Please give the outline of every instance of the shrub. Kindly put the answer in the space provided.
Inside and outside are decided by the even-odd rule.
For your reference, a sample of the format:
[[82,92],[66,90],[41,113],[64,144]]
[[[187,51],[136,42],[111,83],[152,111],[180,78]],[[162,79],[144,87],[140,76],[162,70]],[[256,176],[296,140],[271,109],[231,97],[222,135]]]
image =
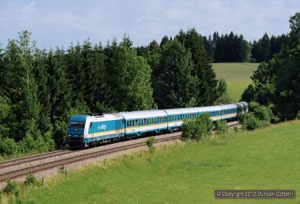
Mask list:
[[219,120],[216,122],[216,133],[219,135],[223,135],[227,133],[228,131],[228,126],[226,122],[227,121],[223,121]]
[[252,114],[246,114],[248,115],[243,115],[241,122],[242,124],[243,129],[248,130],[252,130],[256,129],[260,127],[259,120]]
[[19,193],[19,189],[16,181],[9,179],[5,182],[7,183],[3,190],[3,192],[9,195],[18,195]]
[[153,153],[155,149],[154,145],[155,137],[153,136],[149,138],[148,138],[146,142],[146,144],[148,147],[151,153]]
[[27,175],[26,178],[25,182],[24,182],[26,186],[32,185],[33,186],[39,186],[40,184],[39,180],[31,173],[32,174]]
[[213,128],[213,123],[208,113],[204,113],[199,116],[195,118],[189,120],[185,120],[182,125],[181,127],[182,131],[182,137],[199,141],[200,140],[206,136],[208,136],[211,132]]
[[20,151],[23,153],[27,153],[35,149],[36,149],[36,143],[32,136],[30,135],[26,135],[19,143]]
[[255,110],[256,108],[260,106],[260,104],[256,102],[253,102],[253,101],[249,103],[249,111],[251,111],[251,112]]
[[300,120],[300,111],[298,111],[298,113],[296,115],[296,119],[299,120]]
[[182,125],[181,127],[182,133],[182,137],[187,139],[191,139],[194,138],[197,133],[196,123],[196,119],[195,118],[188,120],[184,120]]
[[241,123],[243,127],[243,129],[249,130],[253,130],[258,128],[265,127],[269,126],[271,124],[271,120],[274,120],[273,113],[270,107],[265,106],[261,106],[256,103],[250,103],[252,104],[252,108],[254,108],[253,113],[254,114],[249,114],[243,115],[239,118]]
[[270,123],[272,117],[272,113],[271,109],[265,106],[259,106],[254,109],[254,114],[256,118],[262,121],[264,121]]
[[62,165],[59,169],[59,174],[64,174],[66,176],[68,172],[67,173],[67,169],[63,166]]
[[18,154],[19,150],[18,145],[12,138],[5,138],[4,140],[0,141],[0,153],[2,156],[13,155]]

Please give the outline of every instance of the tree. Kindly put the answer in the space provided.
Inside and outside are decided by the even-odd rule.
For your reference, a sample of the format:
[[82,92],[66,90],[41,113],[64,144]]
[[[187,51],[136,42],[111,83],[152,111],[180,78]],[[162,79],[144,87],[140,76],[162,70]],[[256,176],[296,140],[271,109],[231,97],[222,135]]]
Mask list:
[[152,70],[152,76],[156,77],[160,75],[162,70],[162,69],[159,65],[160,60],[161,56],[161,49],[157,42],[155,41],[153,41],[148,45],[147,50],[143,56],[145,57]]
[[66,123],[70,116],[72,96],[71,98],[71,86],[69,82],[66,77],[66,71],[67,67],[64,52],[63,50],[57,48],[54,54],[51,49],[47,58],[47,69],[49,73],[49,79],[48,83],[50,88],[50,105],[51,103],[50,117],[51,125],[52,123],[54,128],[53,133],[53,138],[55,141],[57,146],[60,147],[64,145],[66,125]]
[[290,20],[290,25],[291,31],[289,35],[287,43],[275,57],[267,63],[264,63],[260,65],[257,71],[253,74],[252,79],[254,83],[255,94],[251,100],[256,101],[262,104],[272,106],[274,114],[282,120],[295,118],[300,109],[300,42],[299,38],[300,34],[300,13],[296,13]]
[[163,50],[161,59],[160,66],[164,68],[159,78],[154,90],[155,101],[156,101],[160,109],[165,108],[169,108],[188,107],[196,105],[196,88],[197,78],[192,75],[194,67],[190,51],[186,49],[181,43],[175,40],[166,45]]
[[244,39],[242,35],[238,36],[232,32],[228,35],[227,34],[224,36],[218,37],[215,44],[214,59],[215,62],[245,62],[250,61],[250,53],[251,49],[250,44],[246,41]]
[[39,120],[37,121],[38,125],[38,130],[40,130],[42,134],[52,130],[52,126],[51,122],[50,117],[49,118],[51,108],[50,99],[49,75],[49,73],[47,69],[46,58],[47,60],[47,54],[45,50],[41,51],[37,49],[36,49],[34,54],[33,57],[34,59],[33,64],[33,72],[34,76],[37,86],[37,97],[40,105],[40,109]]
[[117,111],[129,111],[151,109],[156,107],[154,103],[153,96],[153,90],[151,86],[151,69],[144,58],[141,56],[137,56],[136,50],[135,50],[127,46],[131,44],[127,42],[131,41],[125,37],[118,47],[116,41],[113,42],[112,46],[108,46],[106,49],[107,56],[106,60],[107,72],[110,77],[107,77],[107,84],[109,87],[108,100]]
[[191,75],[196,76],[196,89],[193,93],[194,96],[196,96],[196,106],[200,106],[209,105],[213,104],[218,97],[217,92],[218,81],[216,79],[216,75],[209,62],[209,59],[206,53],[203,43],[203,39],[199,33],[194,29],[190,29],[185,34],[182,30],[176,37],[184,46],[187,49],[191,51],[192,57],[192,61],[194,65],[194,68]]
[[31,43],[30,38],[31,33],[27,31],[19,32],[19,40],[10,40],[7,46],[6,51],[3,57],[3,80],[1,83],[1,92],[3,96],[8,98],[12,104],[10,113],[6,120],[5,125],[8,131],[7,136],[13,138],[17,141],[21,140],[27,134],[34,134],[37,129],[37,123],[40,109],[39,108],[39,104],[37,98],[37,87],[33,72],[33,53],[35,50],[35,42]]
[[97,104],[102,96],[100,91],[103,87],[104,79],[104,59],[103,50],[101,45],[95,45],[93,48],[89,41],[85,41],[82,46],[79,43],[75,46],[71,46],[68,51],[67,58],[68,71],[67,74],[70,81],[72,85],[73,98],[72,102],[72,106],[76,110],[86,112],[90,112],[91,109],[94,112],[98,112]]

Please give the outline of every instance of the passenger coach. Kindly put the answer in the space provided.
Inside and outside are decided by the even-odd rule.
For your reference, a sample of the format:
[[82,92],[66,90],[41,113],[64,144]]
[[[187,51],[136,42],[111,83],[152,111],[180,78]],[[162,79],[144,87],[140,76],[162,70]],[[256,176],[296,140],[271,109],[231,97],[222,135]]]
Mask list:
[[156,134],[164,132],[166,132],[167,128],[167,115],[165,111],[161,110],[150,110],[148,111],[123,112],[119,113],[119,115],[123,117],[125,122],[125,137],[136,137],[144,135],[152,134]]
[[176,131],[180,129],[184,119],[192,119],[204,113],[208,113],[213,121],[222,120],[235,120],[240,115],[248,112],[248,104],[245,102],[241,102],[236,104],[232,104],[215,106],[200,107],[157,110],[138,111],[132,112],[110,113],[95,116],[85,115],[76,115],[71,118],[68,124],[67,133],[67,142],[70,147],[78,147],[95,146],[106,142],[122,140],[122,139],[133,138],[148,135],[153,135],[161,133]]

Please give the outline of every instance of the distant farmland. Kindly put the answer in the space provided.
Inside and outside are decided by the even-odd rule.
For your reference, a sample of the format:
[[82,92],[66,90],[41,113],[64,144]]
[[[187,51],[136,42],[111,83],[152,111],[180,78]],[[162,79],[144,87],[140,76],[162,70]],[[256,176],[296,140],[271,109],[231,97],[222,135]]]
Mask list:
[[240,101],[242,94],[247,87],[251,82],[252,81],[250,78],[259,65],[259,63],[213,63],[213,68],[215,71],[217,76],[217,80],[222,78],[226,80],[227,86],[227,91],[230,97],[236,101]]

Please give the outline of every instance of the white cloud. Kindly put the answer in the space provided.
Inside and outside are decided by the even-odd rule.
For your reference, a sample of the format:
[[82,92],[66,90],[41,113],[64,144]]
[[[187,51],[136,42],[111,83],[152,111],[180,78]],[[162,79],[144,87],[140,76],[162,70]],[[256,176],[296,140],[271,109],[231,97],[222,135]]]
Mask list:
[[196,28],[199,33],[203,35],[213,34],[216,30],[221,34],[225,34],[231,31],[238,34],[242,34],[246,40],[251,40],[258,39],[265,33],[272,35],[277,35],[289,32],[289,19],[300,7],[300,0],[294,0],[285,1],[277,0],[254,0],[250,1],[246,0],[212,0],[208,1],[200,0],[175,0],[171,1],[163,0],[129,0],[131,1],[119,0],[108,1],[100,0],[90,0],[84,1],[66,0],[62,1],[56,0],[26,0],[18,1],[14,0],[8,1],[0,1],[0,23],[1,27],[0,40],[0,44],[5,45],[8,38],[14,38],[19,31],[26,29],[32,31],[33,36],[42,47],[54,47],[63,45],[67,47],[73,42],[82,41],[90,38],[92,42],[103,42],[104,45],[108,39],[112,40],[115,36],[120,41],[125,33],[129,35],[135,45],[146,45],[154,39],[160,42],[163,36],[174,36],[178,33],[180,29]]

